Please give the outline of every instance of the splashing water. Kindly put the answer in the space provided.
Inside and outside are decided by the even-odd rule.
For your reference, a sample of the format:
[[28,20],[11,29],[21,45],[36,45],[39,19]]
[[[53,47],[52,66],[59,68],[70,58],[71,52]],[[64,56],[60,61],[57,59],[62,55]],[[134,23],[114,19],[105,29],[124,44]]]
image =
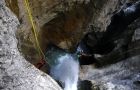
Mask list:
[[51,75],[54,79],[58,80],[64,84],[64,90],[77,90],[78,77],[79,69],[79,64],[78,60],[76,60],[73,56],[69,54],[64,54],[66,55],[61,55],[56,59],[58,59],[57,62],[58,62],[57,65],[52,66],[51,69]]

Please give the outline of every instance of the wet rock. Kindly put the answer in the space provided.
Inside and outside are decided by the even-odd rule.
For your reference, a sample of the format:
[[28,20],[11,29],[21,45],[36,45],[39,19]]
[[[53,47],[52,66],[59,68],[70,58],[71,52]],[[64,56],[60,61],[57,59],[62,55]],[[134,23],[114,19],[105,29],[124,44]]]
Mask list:
[[91,2],[90,2],[86,4],[79,4],[71,6],[71,9],[68,10],[63,12],[58,12],[58,13],[55,18],[44,24],[42,29],[41,29],[39,33],[40,33],[40,38],[41,44],[43,51],[46,50],[47,46],[48,43],[52,43],[58,46],[63,49],[65,49],[69,51],[74,51],[74,50],[82,37],[83,36],[85,31],[86,31],[86,28],[90,21],[92,17],[93,12],[92,7],[93,3]]
[[92,90],[92,83],[91,82],[87,80],[82,80],[84,81],[80,81],[78,87],[79,87],[78,90]]
[[[102,90],[106,89],[105,90],[113,89],[114,90],[139,90],[138,82],[136,86],[135,84],[137,83],[134,81],[139,81],[140,77],[139,69],[140,69],[138,62],[139,63],[140,56],[135,56],[133,57],[132,57],[128,59],[122,61],[115,64],[110,65],[102,68],[95,68],[91,66],[82,66],[83,70],[81,70],[81,74],[81,78],[85,80],[85,79],[88,80],[92,81],[92,83],[98,86],[100,86],[98,87]],[[82,73],[83,73],[85,74],[82,75]]]
[[[99,89],[104,90],[139,90],[139,69],[140,71],[139,63],[140,57],[138,56],[140,52],[139,48],[140,44],[139,41],[139,31],[140,24],[139,26],[139,21],[135,21],[135,23],[131,26],[130,24],[130,30],[121,36],[122,39],[119,40],[114,43],[117,43],[117,47],[115,48],[115,52],[110,53],[109,55],[101,56],[100,58],[96,57],[97,58],[98,58],[100,62],[102,67],[98,68],[95,68],[95,65],[86,66],[82,66],[80,77],[83,80],[88,80],[92,81],[92,85],[96,87],[92,89],[99,90]],[[73,0],[64,0],[66,2],[61,2],[62,0],[32,0],[33,1],[29,1],[35,22],[36,22],[37,30],[39,30],[43,25],[48,24],[54,23],[54,26],[57,26],[55,18],[56,19],[61,20],[61,18],[57,18],[57,14],[62,14],[59,12],[63,12],[67,11],[72,10],[73,3],[74,4],[78,5],[82,3],[88,4],[89,0],[76,0],[79,1]],[[107,26],[110,24],[111,16],[118,10],[123,7],[125,7],[124,4],[130,1],[135,2],[139,0],[94,0],[93,11],[93,16],[92,14],[91,22],[86,23],[90,23],[94,26],[92,30],[99,31],[105,31]],[[21,23],[20,27],[20,31],[16,34],[19,35],[18,40],[19,44],[18,45],[21,50],[26,57],[30,62],[35,64],[39,58],[38,57],[36,49],[33,45],[34,45],[34,37],[32,36],[31,29],[31,25],[28,19],[28,16],[26,11],[24,7],[23,0],[18,0],[19,19]],[[52,41],[58,45],[62,48],[68,49],[69,47],[66,45],[72,45],[70,48],[73,48],[73,43],[71,43],[71,41],[68,37],[69,41],[67,42],[63,41],[62,36],[62,34],[53,34],[54,36],[59,35],[53,40],[49,40],[51,39],[51,34],[48,41]],[[84,33],[83,35],[79,37],[83,37],[88,31],[86,27],[88,27],[88,25],[84,25],[84,30],[75,29],[74,27],[74,32],[72,33]],[[1,67],[0,69],[4,71],[10,64],[11,66],[11,62],[6,62],[6,64],[2,62],[0,62],[0,64],[5,67]],[[7,53],[2,51],[4,53],[0,53],[0,57],[4,58],[3,57],[7,56]],[[0,35],[5,35],[9,33],[5,29],[5,32],[0,32]],[[6,45],[1,40],[1,39],[0,40],[0,46]],[[7,87],[4,83],[3,86],[0,86],[0,89],[5,89],[3,88]],[[66,32],[67,32],[69,36],[68,30],[72,31],[67,26]],[[49,26],[53,27],[53,25],[47,25],[47,30],[48,28],[51,29],[53,28],[48,27]],[[80,38],[77,41],[77,37],[75,37],[74,41],[79,42]],[[10,78],[9,86],[14,84],[10,84],[10,82],[14,79]],[[69,15],[65,15],[69,17],[73,16],[75,18],[75,14],[68,16]],[[20,82],[24,82],[24,81],[21,77],[19,81]],[[3,80],[7,83],[7,78],[6,80],[4,76]],[[61,33],[61,29],[55,32]],[[81,20],[77,21],[77,19],[78,18],[75,19],[78,23],[82,21]],[[57,37],[60,38],[61,36],[61,40],[57,40]],[[2,24],[6,24],[5,20]],[[5,76],[9,78],[9,74]],[[57,21],[57,23],[61,23],[62,22]],[[23,62],[21,59],[18,61]],[[18,87],[20,87],[20,84],[18,84]],[[13,59],[17,60],[13,57],[12,61]],[[38,74],[35,74],[35,78],[36,76]],[[81,9],[80,11],[84,12]],[[82,20],[83,23],[85,21],[83,20]],[[18,64],[16,64],[18,67],[19,68]],[[1,21],[2,17],[0,17]],[[73,36],[77,36],[76,34]],[[6,42],[7,38],[5,38]],[[124,49],[124,47],[126,48],[128,49]],[[83,24],[79,25],[82,26]],[[5,51],[9,51],[9,48],[8,50]],[[20,72],[22,73],[21,69]],[[39,71],[36,72],[40,73]],[[73,30],[73,25],[72,28]],[[133,35],[133,40],[132,38]],[[17,74],[20,75],[22,74]],[[29,78],[28,76],[27,79]],[[58,25],[59,28],[59,24]]]
[[85,80],[91,80],[93,84],[93,85],[97,85],[101,90],[138,90],[140,89],[139,84],[139,78],[140,80],[139,73],[139,68],[140,68],[138,63],[140,63],[139,61],[140,59],[140,51],[139,44],[140,46],[139,39],[139,27],[140,29],[139,22],[139,18],[131,24],[126,30],[128,30],[121,36],[119,37],[122,38],[115,42],[117,45],[117,46],[113,52],[106,55],[101,56],[98,60],[100,61],[102,67],[98,68],[95,68],[94,65],[86,66],[82,66],[80,75],[81,79]]

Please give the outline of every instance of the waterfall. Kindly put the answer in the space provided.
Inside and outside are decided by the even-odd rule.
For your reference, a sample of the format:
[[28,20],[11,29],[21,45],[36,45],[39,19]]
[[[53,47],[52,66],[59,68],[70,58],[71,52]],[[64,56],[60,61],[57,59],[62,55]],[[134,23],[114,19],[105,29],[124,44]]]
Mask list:
[[52,44],[48,45],[48,46],[46,54],[45,52],[46,59],[50,66],[50,74],[55,80],[60,82],[62,85],[63,88],[64,86],[64,90],[77,90],[78,77],[79,71],[79,63],[78,58],[76,54],[71,54],[60,48]]
[[73,55],[67,54],[63,55],[60,55],[57,59],[56,57],[57,61],[57,65],[53,65],[51,68],[51,75],[54,79],[58,80],[62,83],[64,84],[64,90],[77,90],[78,75],[79,71],[79,64],[78,60],[74,60],[76,59],[72,56]]

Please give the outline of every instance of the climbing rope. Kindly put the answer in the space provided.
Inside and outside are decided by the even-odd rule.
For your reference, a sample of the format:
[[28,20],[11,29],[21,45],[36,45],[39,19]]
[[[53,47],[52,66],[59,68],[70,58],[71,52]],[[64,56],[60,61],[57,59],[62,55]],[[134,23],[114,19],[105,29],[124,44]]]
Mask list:
[[39,43],[36,29],[33,18],[32,13],[30,8],[29,1],[28,0],[24,0],[25,6],[26,9],[31,23],[33,29],[32,30],[35,40],[36,46],[37,49],[40,57],[42,58],[42,56],[44,60],[45,58],[45,56],[41,48]]

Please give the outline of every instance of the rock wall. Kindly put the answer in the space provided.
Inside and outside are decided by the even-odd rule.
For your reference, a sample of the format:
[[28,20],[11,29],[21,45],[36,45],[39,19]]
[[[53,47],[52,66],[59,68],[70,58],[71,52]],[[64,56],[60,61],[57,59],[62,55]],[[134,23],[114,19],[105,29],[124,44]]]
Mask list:
[[106,67],[100,68],[95,68],[92,66],[85,66],[81,67],[85,70],[82,70],[81,75],[81,79],[83,80],[87,80],[92,81],[93,85],[93,90],[98,87],[99,89],[100,90],[138,90],[140,89],[139,84],[140,86],[139,80],[140,82],[140,76],[139,69],[140,69],[139,65],[140,61],[138,60],[140,60],[140,56],[138,55],[139,56],[135,56],[124,60],[118,63],[110,65]]
[[[120,6],[120,2],[124,3],[126,0],[99,0],[101,1],[95,0],[31,0],[33,1],[29,1],[30,7],[32,12],[33,18],[35,22],[37,30],[39,31],[41,30],[41,33],[46,33],[43,37],[43,34],[41,38],[39,41],[43,42],[42,50],[46,47],[48,42],[51,42],[60,47],[67,50],[73,51],[81,39],[85,34],[87,32],[91,29],[88,28],[89,25],[93,25],[95,31],[104,31],[106,27],[110,22],[110,18],[113,12],[119,8]],[[19,43],[18,45],[21,51],[27,60],[29,60],[31,63],[36,64],[40,58],[39,58],[36,48],[35,44],[34,37],[31,31],[32,27],[29,20],[26,8],[25,7],[24,0],[16,0],[11,2],[11,1],[6,0],[7,5],[11,8],[11,9],[18,17],[21,24],[19,30],[18,29],[17,35]],[[43,25],[48,25],[46,26],[45,26],[45,30],[42,30]],[[91,4],[92,1],[92,5],[88,5]],[[89,6],[88,7],[88,8],[85,7]],[[62,15],[59,14],[64,14]],[[51,32],[54,31],[53,33]]]
[[[95,89],[104,90],[139,90],[140,88],[140,82],[139,84],[140,78],[140,65],[139,67],[140,59],[140,49],[139,34],[140,22],[140,18],[136,19],[131,25],[129,25],[124,34],[120,37],[121,39],[116,42],[117,46],[117,48],[113,51],[115,52],[110,53],[107,55],[99,56],[98,60],[100,61],[101,65],[102,66],[98,68],[93,65],[83,66],[81,67],[80,78],[83,80],[87,80],[92,81],[93,85],[93,90]],[[128,44],[127,50],[123,50],[119,47],[122,45],[127,43],[127,46]],[[95,55],[97,59],[98,56],[99,55]],[[135,2],[136,0],[130,0]],[[130,2],[129,0],[128,2]],[[137,0],[138,1],[140,0]],[[111,62],[113,63],[110,63]]]
[[[44,42],[51,42],[60,47],[69,51],[75,49],[76,46],[82,37],[83,37],[85,30],[86,32],[87,24],[89,24],[91,19],[90,15],[91,16],[93,12],[91,9],[93,7],[88,7],[90,8],[89,11],[87,7],[90,0],[77,0],[79,1],[73,0],[33,0],[29,2],[32,13],[34,21],[36,25],[37,30],[41,33],[46,33],[46,35],[41,35],[41,39],[39,41],[43,42],[43,45],[41,42],[43,48],[42,49],[47,46],[47,43]],[[6,2],[9,7],[13,10],[18,17],[21,24],[18,31],[17,30],[17,35],[19,43],[18,45],[21,52],[22,52],[26,59],[30,61],[31,63],[36,64],[40,58],[38,58],[38,53],[36,49],[34,38],[34,37],[31,30],[33,28],[32,27],[29,20],[27,10],[26,11],[24,0],[17,0],[12,2],[8,1]],[[49,24],[51,23],[53,25],[44,26],[46,27],[45,30],[42,30],[42,28],[45,24]],[[63,14],[67,19],[67,20],[62,16],[59,14]],[[13,7],[10,7],[15,5],[18,9],[17,8]],[[72,24],[71,25],[71,26],[68,25]],[[58,19],[57,21],[55,20]],[[18,11],[18,15],[17,13]]]
[[61,90],[61,89],[53,79],[49,76],[42,72],[38,70],[32,65],[24,59],[24,58],[19,52],[17,46],[18,41],[17,40],[15,34],[16,31],[18,26],[19,26],[19,22],[17,18],[5,5],[4,0],[1,0],[0,3],[0,90]]
[[[125,4],[125,3],[139,1],[137,0],[93,0],[92,10],[90,9],[93,12],[90,14],[85,14],[86,12],[83,7],[78,7],[81,5],[86,5],[91,0],[33,0],[29,1],[35,23],[38,31],[40,31],[41,27],[45,25],[46,25],[46,29],[42,30],[49,33],[46,34],[47,38],[44,38],[47,42],[50,41],[62,48],[65,49],[74,48],[75,46],[85,34],[87,32],[89,32],[90,28],[88,28],[89,25],[93,25],[93,30],[98,31],[105,31],[110,21],[111,16]],[[127,29],[131,32],[131,28],[135,32],[133,36],[133,40],[127,38],[127,40],[130,40],[129,47],[130,51],[126,54],[131,56],[130,57],[123,59],[123,57],[126,55],[122,55],[122,51],[118,51],[115,55],[111,55],[107,57],[103,57],[102,66],[104,66],[105,67],[99,68],[95,68],[94,65],[86,66],[82,66],[80,74],[80,78],[83,80],[88,80],[92,81],[93,85],[93,90],[99,89],[104,90],[139,90],[140,82],[140,70],[139,63],[140,58],[139,53],[139,32],[140,24],[139,26],[140,21],[137,21]],[[35,64],[39,60],[38,55],[36,49],[34,45],[34,38],[31,31],[32,28],[30,22],[28,18],[28,15],[24,5],[24,0],[7,0],[6,2],[7,4],[13,12],[17,15],[20,22],[21,23],[19,29],[17,33],[18,41],[19,41],[18,45],[20,50],[23,54],[31,63]],[[109,62],[114,60],[115,62],[116,57],[116,56],[120,56],[116,58],[122,58],[122,60],[123,61],[117,62],[114,64],[109,64]],[[68,18],[66,22],[71,20],[71,22],[66,24],[68,24],[69,25],[64,24],[64,18],[63,15],[68,17],[66,18]],[[84,20],[89,16],[87,15],[91,15],[90,20]],[[76,33],[74,34],[76,35],[70,34],[72,35],[68,36],[70,32]],[[77,16],[79,17],[80,15],[80,20],[77,20]],[[50,33],[53,29],[55,33]],[[125,38],[129,34],[124,34]],[[67,33],[63,36],[64,31]],[[74,13],[70,13],[75,9]],[[65,28],[58,26],[62,26],[63,24]],[[28,69],[32,71],[31,68],[27,68],[28,71]],[[62,39],[67,37],[67,40]],[[73,39],[69,38],[73,36]],[[14,57],[12,57],[12,60],[14,60]],[[36,72],[40,73],[40,70]],[[87,22],[85,23],[80,23],[82,22]],[[119,42],[117,42],[119,47]],[[48,43],[44,44],[46,46],[47,44]],[[15,59],[18,60],[22,60],[20,59]],[[103,65],[108,64],[107,66]],[[21,72],[17,72],[15,73],[19,73]],[[30,67],[34,68],[33,66]],[[36,77],[36,73],[35,76],[33,77]],[[77,10],[75,8],[76,6]],[[58,28],[63,28],[61,29]],[[9,76],[10,72],[8,75]]]

